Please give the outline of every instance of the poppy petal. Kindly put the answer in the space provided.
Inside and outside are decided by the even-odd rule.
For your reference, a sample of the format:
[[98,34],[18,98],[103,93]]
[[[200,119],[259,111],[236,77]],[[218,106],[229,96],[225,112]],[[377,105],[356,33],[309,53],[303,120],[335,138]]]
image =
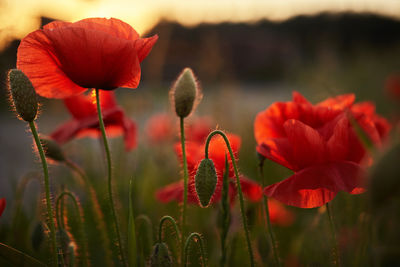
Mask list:
[[297,170],[298,168],[293,158],[292,152],[292,148],[287,138],[274,138],[265,140],[262,144],[257,146],[257,152],[262,155],[266,158],[271,160],[292,170]]
[[242,191],[245,197],[254,202],[255,202],[259,201],[262,197],[262,189],[260,185],[258,183],[243,176],[240,177],[240,182],[242,189]]
[[309,126],[305,124],[300,121],[292,119],[287,121],[283,125],[290,144],[292,148],[293,158],[296,163],[297,163],[297,167],[301,168],[320,163],[320,162],[324,162],[325,158],[326,144],[319,132]]
[[268,207],[270,220],[272,224],[282,226],[288,226],[292,224],[294,220],[294,213],[289,210],[282,204],[276,200],[271,198],[268,198]]
[[[280,182],[269,186],[264,189],[264,192],[267,196],[272,197],[285,204],[302,208],[312,208],[321,206],[332,200],[339,191],[345,191],[353,194],[362,192],[362,186],[360,180],[362,172],[360,165],[350,162],[341,161],[341,162],[328,163],[309,167],[297,172],[290,177]],[[314,182],[318,179],[318,183]]]
[[135,45],[135,49],[136,49],[139,61],[140,62],[142,62],[147,56],[150,52],[152,48],[158,39],[158,35],[154,35],[154,36],[147,38],[140,38],[136,40]]
[[54,98],[62,98],[81,93],[87,90],[73,82],[60,68],[60,61],[58,60],[49,38],[44,33],[41,29],[30,34],[22,39],[17,54],[17,68],[23,71],[30,79],[37,93],[43,97]]

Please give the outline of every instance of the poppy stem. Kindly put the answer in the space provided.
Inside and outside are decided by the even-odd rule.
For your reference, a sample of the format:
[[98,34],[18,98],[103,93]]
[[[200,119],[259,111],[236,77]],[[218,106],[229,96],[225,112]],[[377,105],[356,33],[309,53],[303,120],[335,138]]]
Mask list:
[[48,167],[44,151],[37,132],[36,127],[33,121],[29,121],[29,125],[37,147],[41,159],[44,175],[44,181],[46,201],[48,222],[50,230],[50,235],[52,247],[54,266],[58,266],[58,254],[57,247],[56,234],[54,218],[53,209],[51,201],[50,186],[49,180]]
[[90,213],[84,216],[92,217],[95,222],[99,225],[95,228],[100,232],[100,237],[102,241],[107,241],[103,243],[104,249],[106,261],[106,265],[111,265],[111,259],[112,259],[110,251],[106,244],[110,244],[109,240],[106,230],[106,226],[104,222],[104,215],[100,207],[99,201],[95,190],[84,170],[74,162],[68,159],[66,159],[64,163],[68,167],[74,172],[77,173],[80,178],[78,182],[86,187],[86,191],[89,193],[91,201],[90,205]]
[[196,243],[198,243],[200,248],[201,259],[202,263],[201,265],[202,267],[206,267],[207,265],[207,258],[206,256],[204,243],[202,237],[199,233],[198,233],[195,232],[190,234],[185,243],[185,247],[184,249],[185,253],[184,262],[184,267],[187,267],[188,265],[189,247],[192,240]]
[[178,240],[179,244],[181,241],[180,236],[181,236],[180,232],[175,220],[170,216],[166,215],[161,218],[159,223],[158,238],[158,242],[161,243],[162,243],[163,231],[163,226],[165,221],[170,221],[176,233]]
[[248,227],[247,222],[245,215],[244,203],[242,190],[241,187],[239,175],[234,155],[228,139],[225,134],[221,131],[219,130],[215,130],[209,134],[206,141],[205,150],[205,158],[208,159],[208,154],[209,144],[211,140],[212,137],[217,134],[221,135],[223,138],[229,151],[236,178],[237,187],[239,199],[241,215],[242,219],[243,226],[246,238],[247,245],[250,259],[250,267],[254,267],[254,258],[251,243]]
[[180,117],[180,131],[182,151],[183,166],[184,176],[184,183],[183,202],[181,222],[182,233],[181,240],[181,262],[185,261],[184,260],[184,243],[186,231],[186,212],[187,206],[188,184],[188,171],[186,154],[185,147],[185,140],[184,121],[184,117]]
[[334,244],[334,262],[336,266],[340,266],[340,261],[338,245],[337,240],[336,233],[333,216],[330,205],[327,203],[326,202],[326,206],[327,214],[329,219],[331,232],[332,237],[332,241]]
[[227,154],[225,154],[225,171],[223,177],[223,181],[221,199],[221,218],[222,216],[220,228],[221,226],[221,252],[220,267],[224,267],[226,263],[227,253],[227,236],[229,231],[230,217],[229,194],[229,163]]
[[106,134],[104,123],[102,116],[101,109],[99,91],[100,90],[96,88],[95,90],[96,94],[96,100],[98,116],[99,120],[99,124],[102,135],[102,137],[106,154],[106,156],[108,164],[108,190],[109,198],[115,230],[117,237],[118,246],[121,259],[124,266],[127,266],[123,251],[120,233],[115,209],[114,204],[112,189],[112,167],[111,156]]
[[[265,219],[270,238],[271,243],[274,257],[276,266],[280,267],[280,262],[278,254],[277,247],[270,219],[269,209],[268,202],[268,198],[264,193],[263,196],[263,203],[265,214]],[[262,184],[262,188],[266,187],[265,183],[265,179],[263,167],[264,167],[265,158],[261,157],[259,161],[259,171],[261,178]]]

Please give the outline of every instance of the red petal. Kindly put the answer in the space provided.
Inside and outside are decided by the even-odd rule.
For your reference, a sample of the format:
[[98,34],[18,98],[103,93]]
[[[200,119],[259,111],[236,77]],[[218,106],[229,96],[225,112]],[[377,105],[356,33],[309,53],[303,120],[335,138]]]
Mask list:
[[[204,157],[204,147],[201,143],[187,141],[186,143],[185,141],[185,149],[186,155],[189,174],[193,174],[196,172],[197,166]],[[175,151],[179,158],[180,162],[183,162],[182,154],[182,150],[181,143],[176,143],[174,147]]]
[[328,163],[309,167],[298,172],[286,179],[278,183],[268,186],[263,190],[266,195],[286,204],[302,208],[312,208],[321,206],[332,200],[339,191],[345,191],[353,194],[356,193],[360,193],[362,188],[360,180],[362,171],[359,165],[352,162],[343,162]]
[[63,98],[84,92],[86,89],[73,82],[60,68],[60,62],[56,56],[50,40],[41,29],[30,34],[22,39],[18,49],[17,60],[17,68],[22,70],[30,79],[37,93],[43,97],[54,98]]
[[1,198],[0,201],[0,216],[1,216],[5,209],[6,204],[6,200],[5,198]]
[[[230,162],[232,161],[229,155],[229,151],[225,142],[222,136],[217,135],[212,137],[209,146],[209,157],[213,162],[217,171],[223,173],[225,166],[225,155],[227,155]],[[240,148],[241,143],[241,139],[239,136],[232,134],[226,134],[231,147],[235,158],[237,158],[238,152]],[[230,163],[231,170],[233,167]],[[202,152],[204,153],[204,148]],[[204,159],[204,154],[203,156]]]
[[289,120],[284,123],[285,131],[292,148],[293,159],[296,164],[298,168],[302,168],[320,163],[326,161],[326,145],[323,139],[320,134],[316,130],[301,122],[297,120]]
[[329,98],[317,104],[316,106],[321,107],[326,107],[332,109],[345,110],[343,109],[349,108],[351,107],[355,100],[355,95],[353,94],[343,94],[345,95],[340,95],[335,97]]
[[292,148],[287,138],[272,138],[257,146],[257,152],[262,155],[266,158],[271,160],[292,170],[298,170],[297,163],[293,160]]
[[136,126],[135,122],[130,119],[126,117],[124,117],[123,122],[123,126],[125,147],[126,151],[130,151],[135,148],[137,144],[136,139]]
[[139,61],[140,62],[142,62],[147,56],[150,52],[152,48],[158,39],[158,35],[154,35],[154,36],[147,38],[141,38],[136,40],[135,45],[135,49],[136,49]]
[[297,91],[293,91],[292,95],[293,101],[294,102],[300,104],[312,105],[305,97],[298,92]]

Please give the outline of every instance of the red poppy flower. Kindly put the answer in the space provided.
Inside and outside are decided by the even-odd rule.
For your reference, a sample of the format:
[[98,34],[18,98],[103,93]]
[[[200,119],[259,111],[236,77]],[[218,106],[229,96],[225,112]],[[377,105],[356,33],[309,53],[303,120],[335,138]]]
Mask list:
[[[225,167],[225,154],[229,154],[222,136],[214,136],[210,143],[209,150],[209,158],[213,160],[218,177],[216,189],[210,203],[214,203],[220,200],[221,196],[223,175]],[[186,144],[186,151],[188,166],[189,177],[188,198],[188,203],[198,204],[199,202],[197,194],[195,190],[195,183],[194,179],[199,163],[204,157],[204,144],[197,142],[188,141]],[[159,201],[164,202],[169,202],[174,200],[180,202],[183,200],[183,181],[179,181],[161,189],[155,194]],[[257,183],[243,176],[240,177],[243,193],[247,198],[253,201],[258,201],[262,196],[262,189]],[[227,136],[232,147],[233,152],[236,158],[241,142],[240,137],[229,133]],[[229,186],[230,196],[232,201],[236,193],[236,186],[232,163],[230,162],[229,176],[231,179]],[[182,161],[182,152],[180,143],[175,145],[175,150],[181,161]]]
[[4,211],[6,204],[6,200],[5,198],[1,198],[0,201],[0,217]]
[[[60,126],[49,136],[60,144],[63,144],[74,138],[78,138],[87,136],[95,138],[101,136],[96,105],[96,98],[93,90],[90,94],[83,94],[64,99],[64,103],[71,114],[73,118]],[[100,91],[100,102],[105,126],[108,137],[114,137],[122,134],[124,135],[125,147],[128,152],[136,146],[136,126],[134,122],[125,116],[124,112],[117,104],[115,97],[114,92],[110,91]]]
[[157,35],[149,38],[140,38],[137,32],[129,25],[120,20],[113,18],[109,19],[101,18],[88,18],[74,23],[57,21],[47,24],[41,29],[31,33],[21,40],[17,55],[17,68],[22,70],[30,79],[39,95],[50,98],[65,98],[82,93],[88,88],[94,88],[106,90],[110,90],[120,87],[136,88],[139,84],[141,72],[140,63],[149,53],[157,40]]
[[271,223],[274,224],[282,226],[287,226],[291,225],[294,221],[294,216],[293,212],[289,210],[281,203],[274,199],[270,198],[269,197],[268,202],[269,215]]
[[198,142],[202,143],[206,141],[206,139],[212,130],[213,124],[213,122],[211,118],[206,116],[202,117],[193,117],[193,116],[189,118],[185,128],[185,133],[188,141],[189,140],[190,140],[194,142]]
[[292,102],[277,102],[258,114],[255,121],[255,138],[258,144],[257,150],[261,155],[282,165],[294,171],[293,175],[282,181],[264,188],[264,193],[286,204],[304,208],[311,208],[320,206],[332,200],[339,191],[344,191],[354,194],[363,192],[364,188],[360,179],[363,170],[362,161],[366,155],[366,151],[354,130],[350,121],[350,116],[354,118],[375,145],[379,146],[383,138],[387,137],[390,126],[385,119],[376,115],[374,105],[368,102],[353,104],[355,99],[353,94],[343,95],[328,99],[313,106],[300,93],[294,92]]

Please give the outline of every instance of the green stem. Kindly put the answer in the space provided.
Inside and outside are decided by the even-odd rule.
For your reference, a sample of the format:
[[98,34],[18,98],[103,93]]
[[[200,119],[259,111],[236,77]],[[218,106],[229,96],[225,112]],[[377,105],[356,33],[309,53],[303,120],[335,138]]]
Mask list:
[[79,235],[81,240],[82,253],[83,255],[82,262],[82,266],[88,266],[88,250],[86,241],[84,237],[85,233],[82,220],[83,213],[80,208],[80,205],[78,201],[74,195],[70,192],[64,191],[57,197],[56,204],[56,212],[57,214],[58,207],[61,203],[62,199],[65,197],[69,197],[72,201],[74,205],[75,211],[78,216],[77,215],[77,220],[80,233]]
[[104,246],[105,260],[106,260],[105,265],[111,265],[111,258],[112,258],[109,247],[105,244],[110,244],[106,229],[106,226],[104,222],[104,215],[100,207],[99,201],[95,190],[90,181],[88,177],[82,168],[72,161],[67,158],[64,163],[68,167],[74,172],[76,172],[80,178],[78,182],[86,187],[86,191],[89,193],[91,200],[91,205],[89,204],[91,212],[85,213],[84,217],[92,217],[95,222],[97,222],[96,229],[100,234],[101,239],[103,243],[101,244]]
[[[277,247],[271,224],[269,210],[268,204],[268,200],[267,196],[263,193],[263,203],[265,214],[265,219],[270,238],[271,243],[274,257],[276,266],[280,267],[280,262],[278,254]],[[263,169],[264,163],[265,158],[261,158],[259,162],[259,170],[261,178],[262,184],[262,188],[266,187],[265,182],[265,178]]]
[[222,255],[220,261],[220,265],[221,267],[225,266],[226,261],[227,251],[226,241],[229,229],[230,217],[230,213],[229,198],[228,200],[229,194],[229,164],[227,154],[225,154],[225,170],[223,178],[223,183],[221,197],[221,207],[222,205],[221,214],[222,218],[221,223],[221,249]]
[[326,202],[326,207],[328,218],[329,218],[332,241],[334,244],[334,262],[336,266],[340,266],[340,261],[338,245],[336,235],[335,227],[334,223],[333,216],[330,205],[327,203]]
[[115,231],[117,236],[117,240],[119,249],[120,256],[123,264],[123,266],[127,266],[125,258],[123,251],[120,233],[115,209],[114,204],[112,189],[112,167],[111,156],[106,134],[104,122],[102,117],[101,108],[100,102],[99,89],[95,89],[96,95],[96,99],[97,109],[99,120],[99,124],[102,135],[102,137],[106,154],[106,156],[108,164],[108,190],[111,212],[112,210],[112,216],[114,223]]
[[176,233],[177,235],[178,241],[179,243],[181,239],[180,234],[180,232],[175,220],[170,216],[166,215],[168,216],[163,216],[160,220],[159,226],[158,237],[158,242],[161,243],[162,241],[162,239],[163,225],[165,221],[170,221],[173,226]]
[[207,138],[206,142],[205,151],[205,158],[208,159],[208,150],[211,139],[214,135],[218,134],[222,136],[226,144],[229,151],[236,178],[237,187],[239,199],[241,215],[242,219],[243,226],[245,233],[247,244],[250,260],[250,267],[254,267],[254,259],[249,232],[247,222],[245,215],[244,203],[242,190],[241,187],[239,175],[234,155],[228,139],[225,134],[221,131],[220,130],[216,130],[212,132],[211,132]]
[[36,127],[32,120],[29,124],[32,134],[35,140],[36,145],[41,159],[44,175],[44,182],[46,199],[47,213],[48,220],[50,231],[50,235],[52,247],[54,266],[58,266],[58,256],[57,249],[56,234],[55,227],[53,210],[51,202],[50,189],[48,169],[47,163],[44,151],[37,132]]
[[205,250],[202,237],[201,236],[199,233],[191,233],[187,239],[185,244],[184,253],[185,251],[184,263],[184,267],[187,267],[188,265],[188,251],[190,244],[191,241],[195,238],[197,238],[199,244],[201,255],[202,261],[202,265],[203,267],[207,266],[207,259],[205,254]]
[[186,232],[186,212],[187,206],[188,184],[188,171],[186,155],[185,146],[185,139],[184,122],[184,118],[180,116],[180,131],[182,151],[183,166],[184,176],[184,184],[183,203],[182,212],[181,225],[182,229],[181,248],[181,261],[183,262],[184,251],[183,246],[184,248],[184,239]]

